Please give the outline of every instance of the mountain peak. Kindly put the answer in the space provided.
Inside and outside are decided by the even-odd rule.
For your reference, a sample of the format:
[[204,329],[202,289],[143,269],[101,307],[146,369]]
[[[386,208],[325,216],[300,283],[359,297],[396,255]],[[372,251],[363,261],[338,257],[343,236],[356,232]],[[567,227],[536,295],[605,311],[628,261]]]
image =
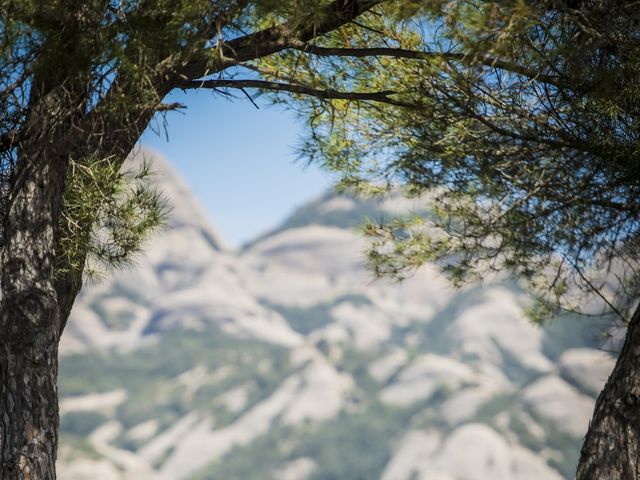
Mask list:
[[144,162],[151,166],[153,184],[157,186],[160,192],[168,199],[170,210],[167,226],[171,229],[196,229],[216,251],[227,250],[227,246],[220,235],[213,226],[204,209],[182,177],[166,158],[157,152],[146,147],[142,147],[135,150],[125,162],[123,169],[136,172]]

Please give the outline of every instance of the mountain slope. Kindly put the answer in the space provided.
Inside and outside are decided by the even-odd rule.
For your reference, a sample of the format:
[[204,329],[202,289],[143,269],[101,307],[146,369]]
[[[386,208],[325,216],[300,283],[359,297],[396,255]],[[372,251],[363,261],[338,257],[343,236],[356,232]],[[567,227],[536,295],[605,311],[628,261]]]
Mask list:
[[365,214],[375,218],[413,208],[396,197],[377,204],[330,194],[298,210],[286,223],[237,252],[226,250],[196,208],[185,187],[172,185],[175,175],[167,175],[164,188],[175,190],[173,228],[160,234],[134,268],[86,288],[76,306],[63,344],[60,377],[63,440],[60,452],[61,479],[324,479],[443,480],[571,478],[597,392],[614,364],[612,358],[596,348],[608,321],[564,317],[545,330],[532,326],[522,314],[529,300],[514,280],[497,278],[457,291],[430,265],[402,284],[372,280],[362,265],[362,239],[350,228]]

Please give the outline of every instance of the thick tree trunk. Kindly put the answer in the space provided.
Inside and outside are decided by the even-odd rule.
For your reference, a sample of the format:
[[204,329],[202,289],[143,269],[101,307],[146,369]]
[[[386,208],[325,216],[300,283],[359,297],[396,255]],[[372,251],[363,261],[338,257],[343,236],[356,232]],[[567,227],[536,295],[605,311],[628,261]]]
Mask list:
[[67,157],[53,152],[51,138],[34,136],[32,144],[19,152],[19,160],[11,187],[8,211],[4,220],[4,242],[1,261],[2,273],[2,302],[0,306],[0,480],[54,480],[58,426],[57,373],[57,353],[61,326],[60,307],[54,282],[57,231],[67,168]]
[[597,400],[593,416],[582,448],[576,476],[576,480],[633,480],[640,479],[640,306],[635,312],[628,327],[624,344],[612,373]]
[[1,422],[0,439],[0,478],[8,480],[55,479],[55,466],[58,427],[57,374],[58,317],[55,297],[38,290],[14,296],[3,304],[0,332],[0,413]]

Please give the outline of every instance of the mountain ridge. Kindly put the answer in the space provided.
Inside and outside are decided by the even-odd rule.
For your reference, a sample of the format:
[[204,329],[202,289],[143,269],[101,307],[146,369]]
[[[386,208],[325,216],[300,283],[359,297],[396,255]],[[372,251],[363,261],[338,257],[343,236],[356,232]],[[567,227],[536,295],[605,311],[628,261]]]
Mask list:
[[[524,316],[529,297],[512,278],[499,277],[456,291],[434,265],[427,265],[400,285],[383,279],[373,282],[362,261],[363,241],[352,228],[362,211],[395,213],[406,211],[406,202],[392,197],[379,205],[329,194],[302,208],[280,227],[238,251],[215,247],[205,237],[202,217],[190,215],[190,195],[185,187],[174,199],[185,202],[174,211],[173,227],[157,236],[137,265],[86,289],[79,298],[63,338],[60,380],[63,432],[59,465],[62,478],[80,480],[89,478],[158,480],[227,478],[295,480],[364,479],[401,480],[570,479],[597,392],[613,364],[613,358],[596,349],[599,341],[569,316],[544,329],[533,327]],[[607,328],[608,319],[591,320],[594,330]]]

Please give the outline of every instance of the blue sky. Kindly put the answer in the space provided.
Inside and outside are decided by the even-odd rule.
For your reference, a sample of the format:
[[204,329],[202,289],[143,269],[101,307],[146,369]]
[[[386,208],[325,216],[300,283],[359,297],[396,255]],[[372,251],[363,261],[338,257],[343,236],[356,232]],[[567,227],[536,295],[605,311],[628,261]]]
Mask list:
[[168,142],[162,132],[160,136],[149,130],[142,136],[141,143],[161,153],[173,164],[186,180],[209,213],[212,223],[229,245],[238,245],[277,225],[297,206],[322,193],[333,184],[332,176],[315,166],[305,166],[304,162],[296,161],[294,148],[302,131],[302,123],[284,109],[271,107],[265,101],[255,100],[261,108],[257,110],[245,97],[231,101],[220,95],[214,95],[208,91],[192,91],[185,94],[178,92],[170,95],[166,102],[176,101],[188,105],[185,113],[173,112],[168,115]]

